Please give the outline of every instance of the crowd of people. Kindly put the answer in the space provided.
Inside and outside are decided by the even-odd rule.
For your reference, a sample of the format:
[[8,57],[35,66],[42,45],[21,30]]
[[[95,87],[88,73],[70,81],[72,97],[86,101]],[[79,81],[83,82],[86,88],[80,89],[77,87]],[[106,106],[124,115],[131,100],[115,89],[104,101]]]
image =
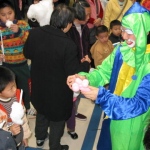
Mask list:
[[[97,147],[97,150],[146,150],[150,149],[149,121],[150,81],[150,61],[149,57],[150,37],[150,18],[149,3],[145,0],[109,0],[105,6],[102,0],[78,0],[74,2],[72,6],[69,6],[70,1],[66,0],[65,1],[53,0],[51,4],[54,9],[48,19],[48,24],[41,26],[41,22],[35,19],[37,18],[25,20],[26,16],[25,5],[29,7],[48,0],[39,0],[27,1],[21,0],[17,1],[5,0],[0,0],[0,46],[0,111],[0,143],[0,149],[11,148],[9,149],[20,150],[28,146],[28,139],[31,134],[26,115],[32,115],[36,116],[35,125],[35,134],[37,147],[42,148],[46,139],[49,139],[49,146],[50,150],[68,150],[70,146],[61,144],[61,140],[64,130],[66,124],[69,136],[74,140],[78,138],[78,134],[75,129],[77,119],[85,121],[87,117],[83,114],[78,112],[78,107],[80,100],[83,95],[87,98],[92,100],[103,109],[106,119],[103,120],[102,128]],[[21,96],[19,88],[23,90],[23,103],[21,104],[24,110],[23,120],[23,124],[18,124],[14,122],[11,116],[12,108],[14,102],[20,103],[18,92]],[[77,78],[89,80],[89,91],[80,91],[74,94],[72,90],[72,85]],[[27,63],[28,59],[32,61],[30,68]],[[9,141],[5,137],[9,135]],[[34,108],[30,108],[32,103]],[[103,138],[107,136],[107,140]],[[50,127],[50,132],[47,131]]]

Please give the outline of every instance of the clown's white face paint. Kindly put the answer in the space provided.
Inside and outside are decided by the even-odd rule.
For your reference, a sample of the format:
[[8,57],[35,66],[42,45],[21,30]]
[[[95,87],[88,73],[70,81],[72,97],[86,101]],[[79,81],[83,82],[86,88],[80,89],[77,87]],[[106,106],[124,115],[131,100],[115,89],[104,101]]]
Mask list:
[[129,39],[126,41],[129,47],[132,48],[135,46],[135,41],[131,39]]
[[121,27],[122,32],[122,36],[123,38],[131,49],[132,48],[134,47],[136,42],[135,41],[136,39],[133,32],[132,31],[132,30],[124,28],[125,27]]

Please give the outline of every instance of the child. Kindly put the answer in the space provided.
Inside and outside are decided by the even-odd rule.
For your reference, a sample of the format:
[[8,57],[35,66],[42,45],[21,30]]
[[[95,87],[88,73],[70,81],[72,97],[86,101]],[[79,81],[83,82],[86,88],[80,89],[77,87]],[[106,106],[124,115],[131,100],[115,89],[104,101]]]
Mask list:
[[[14,9],[11,3],[7,0],[1,0],[0,3],[0,20],[1,40],[0,44],[4,46],[4,54],[1,47],[0,50],[0,61],[3,61],[3,66],[5,66],[9,68],[15,73],[16,77],[16,79],[17,87],[23,89],[24,92],[23,97],[25,106],[27,110],[27,113],[31,114],[35,114],[35,111],[32,109],[30,109],[30,98],[28,80],[29,82],[30,74],[29,69],[27,63],[27,59],[24,57],[23,52],[23,47],[25,42],[28,35],[28,32],[30,28],[26,22],[22,20],[16,20],[15,18],[15,14]],[[9,25],[5,23],[9,21],[10,23]],[[7,25],[9,26],[7,28],[6,24]]]
[[90,53],[91,51],[92,57],[94,60],[95,67],[101,64],[106,57],[112,52],[114,47],[113,46],[111,42],[108,38],[109,37],[108,28],[106,26],[102,25],[96,28],[96,36],[97,40],[91,48]]
[[109,37],[109,40],[114,44],[112,45],[116,45],[116,44],[121,42],[122,41],[123,41],[121,34],[121,22],[118,20],[114,20],[112,21],[111,21],[110,25],[110,29],[111,33]]
[[[20,92],[21,91],[17,90],[15,80],[15,74],[9,69],[5,67],[1,66],[0,67],[0,119],[1,129],[11,132],[13,137],[14,138],[16,143],[16,147],[21,145],[24,144],[24,146],[28,146],[28,141],[26,140],[30,137],[31,133],[31,132],[29,128],[27,119],[25,113],[24,115],[22,119],[23,119],[23,125],[20,125],[13,123],[10,117],[11,109],[13,102],[18,102],[19,100],[19,96]],[[3,121],[3,125],[2,123]],[[23,140],[23,144],[22,142]]]

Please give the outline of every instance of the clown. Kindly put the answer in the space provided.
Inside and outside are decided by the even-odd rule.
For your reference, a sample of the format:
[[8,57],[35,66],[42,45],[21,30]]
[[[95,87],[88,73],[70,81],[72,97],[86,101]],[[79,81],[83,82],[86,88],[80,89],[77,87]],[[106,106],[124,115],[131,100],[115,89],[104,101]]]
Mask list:
[[[122,20],[122,35],[125,40],[125,42],[117,46],[109,57],[91,73],[85,73],[83,72],[79,75],[73,76],[69,76],[67,80],[68,85],[71,87],[75,77],[79,77],[82,79],[86,78],[90,81],[90,92],[82,92],[86,97],[92,99],[96,99],[96,104],[100,104],[101,107],[109,118],[104,120],[103,123],[100,137],[99,142],[97,149],[100,150],[144,150],[143,140],[145,133],[146,128],[149,122],[150,116],[150,112],[149,108],[150,104],[150,44],[147,45],[147,35],[150,30],[150,15],[149,11],[140,5],[139,3],[135,2],[131,8],[127,11]],[[109,90],[106,89],[102,86],[106,84],[109,83]]]

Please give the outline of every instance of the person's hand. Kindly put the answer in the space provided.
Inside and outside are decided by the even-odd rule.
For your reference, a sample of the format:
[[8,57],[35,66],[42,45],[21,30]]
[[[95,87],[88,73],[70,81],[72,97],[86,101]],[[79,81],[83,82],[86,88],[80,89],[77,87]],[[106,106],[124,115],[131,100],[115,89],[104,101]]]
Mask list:
[[101,25],[101,18],[98,18],[94,20],[94,26],[98,27],[99,26]]
[[28,145],[28,139],[23,139],[23,143],[26,148]]
[[86,58],[82,58],[80,61],[82,62],[80,63],[83,63],[85,59]]
[[5,60],[5,55],[1,54],[0,55],[0,62],[4,62],[2,61]]
[[15,33],[17,33],[19,30],[19,26],[16,24],[12,24],[10,27],[11,30]]
[[74,74],[76,75],[72,75],[68,76],[67,80],[67,84],[72,91],[72,85],[75,81],[76,78],[80,78],[81,80],[85,79],[85,76],[82,76],[78,74]]
[[19,134],[21,130],[20,125],[14,124],[11,126],[10,125],[10,130],[13,135],[15,135]]
[[85,62],[83,61],[88,61],[90,64],[91,61],[89,57],[88,56],[87,54],[85,57],[81,59],[81,63]]
[[91,90],[87,92],[83,91],[80,92],[85,96],[85,97],[94,101],[94,99],[95,101],[98,95],[99,88],[91,87],[93,86],[89,86],[87,87]]
[[67,77],[67,84],[72,91],[72,85],[75,81],[76,78],[75,75],[71,75]]
[[75,74],[76,79],[77,78],[80,78],[82,80],[86,79],[86,77],[78,74]]
[[4,127],[5,125],[6,127],[7,118],[6,113],[1,110],[0,111],[0,129]]
[[91,60],[87,54],[84,58],[85,58],[85,61],[89,61],[87,62],[91,63]]

